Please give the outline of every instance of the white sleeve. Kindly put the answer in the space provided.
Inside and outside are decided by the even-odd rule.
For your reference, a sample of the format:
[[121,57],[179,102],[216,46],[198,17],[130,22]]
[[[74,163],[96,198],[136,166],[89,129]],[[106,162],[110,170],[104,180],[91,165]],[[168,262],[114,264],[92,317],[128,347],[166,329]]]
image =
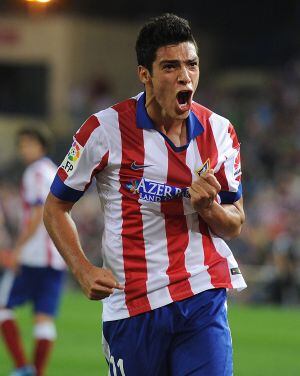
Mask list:
[[221,190],[219,194],[220,202],[226,204],[232,203],[239,200],[242,195],[242,191],[241,176],[242,174],[241,167],[240,144],[233,126],[229,123],[226,135],[224,138],[222,154],[223,158],[223,161],[219,167],[218,171],[216,171],[215,175],[221,185]]
[[57,197],[66,201],[77,201],[83,194],[90,184],[94,175],[104,169],[108,163],[109,151],[109,146],[105,132],[97,117],[93,115],[81,127],[74,136],[72,145],[64,160],[58,169],[56,176],[51,187],[51,192]]

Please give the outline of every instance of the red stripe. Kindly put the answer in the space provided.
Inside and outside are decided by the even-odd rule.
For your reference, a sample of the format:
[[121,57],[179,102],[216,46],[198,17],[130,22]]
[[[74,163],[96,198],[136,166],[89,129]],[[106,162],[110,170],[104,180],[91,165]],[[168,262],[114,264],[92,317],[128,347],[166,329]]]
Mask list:
[[109,157],[109,152],[108,150],[102,158],[100,162],[93,171],[91,175],[90,181],[86,184],[84,191],[86,191],[90,185],[94,176],[98,173],[102,171],[107,166]]
[[238,148],[239,146],[239,142],[237,136],[237,135],[234,128],[232,124],[229,124],[228,130],[228,134],[229,133],[233,143],[233,148]]
[[145,254],[145,247],[143,233],[143,221],[138,198],[128,194],[126,189],[122,185],[131,181],[143,178],[143,170],[133,171],[130,167],[133,161],[139,164],[144,164],[144,149],[143,130],[136,128],[135,110],[136,100],[130,100],[114,107],[119,114],[119,125],[121,134],[122,150],[122,161],[119,174],[121,187],[120,191],[122,195],[122,236],[125,283],[125,300],[130,316],[151,310],[151,307],[147,295],[147,266]]
[[90,116],[80,128],[75,135],[75,138],[82,147],[85,146],[85,145],[89,138],[91,134],[96,128],[100,126],[100,124],[98,118],[94,115]]
[[[209,232],[207,224],[199,217],[199,228],[202,235],[202,239],[204,254],[204,264],[208,266],[208,272],[211,278],[211,282],[214,287],[226,286],[231,287],[231,280],[228,268],[227,259],[220,255],[214,245]],[[209,157],[211,164],[211,168],[215,168],[218,161],[218,150],[209,119],[210,114],[205,110],[203,116],[201,109],[196,109],[196,115],[199,119],[204,127],[204,131],[197,139],[198,148],[203,164]],[[223,165],[216,176],[225,191],[227,185],[228,188],[228,184]]]
[[[215,175],[221,185],[221,190],[228,191],[229,191],[229,186],[228,181],[226,176],[224,164],[223,163],[219,170]],[[239,147],[239,143],[237,137],[237,136],[233,127],[231,123],[230,125],[229,123],[228,132],[232,140],[232,146],[233,148],[237,148]]]
[[213,242],[209,232],[207,224],[206,224],[199,215],[199,225],[200,231],[202,235],[202,241],[204,253],[204,263],[208,268],[208,272],[211,278],[211,282],[214,287],[225,287],[232,288],[232,284],[228,267],[227,259],[221,256],[216,249]]
[[225,167],[224,163],[223,163],[220,168],[218,172],[216,173],[215,174],[216,177],[221,186],[221,190],[224,191],[229,191],[229,186],[225,171]]
[[[204,110],[204,116],[198,108],[197,116],[199,116],[199,120],[201,119],[204,130],[203,134],[197,137],[197,143],[199,152],[203,163],[205,163],[208,158],[210,159],[210,164],[212,169],[215,168],[218,161],[218,150],[209,119],[210,113]],[[221,184],[222,190],[228,190],[229,186],[225,172],[224,165],[222,165],[219,170],[215,175],[220,184]]]
[[[182,198],[178,198],[178,199],[170,201],[161,202],[161,210],[164,214],[168,253],[169,261],[169,265],[166,272],[169,277],[170,284],[168,286],[171,297],[173,301],[186,298],[193,295],[189,281],[190,273],[187,272],[185,265],[185,254],[189,241],[188,229],[185,217]],[[168,151],[168,169],[167,184],[181,188],[190,186],[192,178],[190,170],[186,164],[186,150],[176,154],[166,142],[166,144]],[[177,183],[180,178],[180,184]]]
[[[239,168],[241,163],[240,154],[240,150],[239,150],[240,146],[238,138],[234,128],[231,123],[230,125],[229,123],[228,133],[229,133],[232,140],[232,146],[239,151],[237,156],[234,163],[235,164],[234,169],[235,167],[235,170]],[[241,175],[240,175],[235,178],[235,180],[240,182],[241,180]]]
[[57,174],[63,182],[67,179],[68,175],[66,171],[61,167],[60,166],[57,172]]

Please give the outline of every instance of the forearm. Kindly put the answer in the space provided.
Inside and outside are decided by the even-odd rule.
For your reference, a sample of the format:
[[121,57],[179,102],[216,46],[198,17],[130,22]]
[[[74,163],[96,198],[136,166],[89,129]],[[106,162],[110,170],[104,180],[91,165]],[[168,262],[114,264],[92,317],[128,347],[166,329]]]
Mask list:
[[208,225],[213,233],[220,237],[224,239],[229,240],[239,235],[241,231],[245,218],[241,203],[238,202],[234,204],[221,205],[214,201],[212,205],[208,208],[202,209],[199,213],[202,218]]
[[68,202],[64,201],[58,199],[50,193],[47,199],[44,210],[44,222],[47,230],[58,250],[64,259],[89,299],[96,300],[100,300],[108,296],[113,293],[115,289],[123,290],[124,288],[116,279],[111,271],[106,269],[100,268],[91,264],[86,257],[82,249],[76,227],[70,215],[73,204]]
[[[48,197],[44,210],[44,222],[45,226],[57,249],[62,256],[72,272],[77,279],[80,278],[80,275],[91,266],[82,249],[75,224],[71,217],[70,213],[71,207],[67,202],[65,206],[53,203],[54,199]],[[50,205],[49,201],[52,201]]]

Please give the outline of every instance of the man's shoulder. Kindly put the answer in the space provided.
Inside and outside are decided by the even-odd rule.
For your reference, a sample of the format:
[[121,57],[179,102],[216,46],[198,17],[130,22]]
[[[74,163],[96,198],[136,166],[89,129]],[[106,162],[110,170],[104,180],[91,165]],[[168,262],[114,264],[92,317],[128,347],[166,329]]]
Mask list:
[[138,96],[137,97],[133,97],[120,102],[113,105],[112,106],[93,114],[91,118],[93,117],[97,119],[98,124],[103,130],[108,129],[111,131],[119,128],[119,123],[123,117],[127,121],[134,121],[136,113],[136,107]]
[[214,123],[214,125],[219,127],[223,127],[227,129],[230,123],[230,121],[226,118],[216,113],[212,110],[196,102],[192,102],[192,110],[203,126],[205,127],[208,125],[212,126]]

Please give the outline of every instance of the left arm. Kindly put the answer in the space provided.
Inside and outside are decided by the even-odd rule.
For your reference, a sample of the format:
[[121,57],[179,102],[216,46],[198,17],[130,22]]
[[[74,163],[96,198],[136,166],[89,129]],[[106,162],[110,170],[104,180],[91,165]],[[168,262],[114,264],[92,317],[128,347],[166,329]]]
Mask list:
[[237,201],[231,204],[218,204],[215,200],[217,195],[221,189],[221,187],[218,181],[214,175],[213,170],[209,170],[204,176],[200,176],[197,180],[193,182],[189,190],[191,198],[191,202],[193,206],[202,218],[216,235],[227,240],[229,240],[239,235],[243,224],[245,220],[245,216],[243,208],[243,199],[241,198]]
[[200,210],[199,213],[202,218],[208,225],[213,232],[220,237],[224,239],[229,240],[239,235],[241,231],[243,224],[245,220],[245,216],[243,208],[243,198],[241,198],[232,204],[224,204],[220,205],[215,200],[209,208]]

